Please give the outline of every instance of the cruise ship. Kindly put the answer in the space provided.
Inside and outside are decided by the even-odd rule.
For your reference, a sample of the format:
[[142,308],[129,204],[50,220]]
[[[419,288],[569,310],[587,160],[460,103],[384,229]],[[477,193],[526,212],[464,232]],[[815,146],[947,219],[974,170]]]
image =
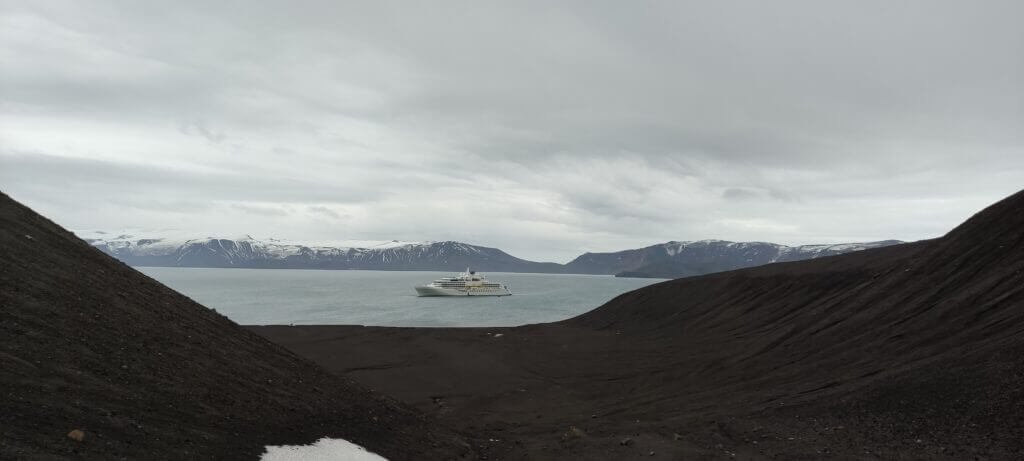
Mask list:
[[429,296],[508,296],[512,294],[508,287],[504,284],[487,281],[483,275],[467,269],[464,273],[455,276],[438,279],[426,285],[414,287],[418,295],[422,297]]

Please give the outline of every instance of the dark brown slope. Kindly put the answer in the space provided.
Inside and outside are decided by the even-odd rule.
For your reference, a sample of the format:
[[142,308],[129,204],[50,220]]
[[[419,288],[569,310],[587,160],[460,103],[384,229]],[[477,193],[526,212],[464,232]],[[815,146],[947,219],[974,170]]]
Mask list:
[[[456,457],[469,449],[450,432],[402,405],[379,397],[345,378],[336,377],[99,252],[52,223],[0,193],[0,458],[84,456],[90,458],[164,459],[169,458],[255,458],[266,444],[307,443],[324,436],[343,437],[393,459]],[[85,441],[75,442],[66,435],[75,428],[85,432]]]
[[[1024,433],[1024,191],[991,206],[943,238],[815,260],[780,264],[667,282],[630,292],[583,316],[560,323],[504,329],[417,329],[338,327],[266,327],[254,329],[337,372],[343,372],[456,424],[485,434],[493,454],[506,458],[615,457],[650,454],[669,457],[774,457],[815,459],[824,456],[906,458],[1020,457]],[[635,443],[619,444],[627,436]]]
[[[915,456],[934,456],[960,449],[955,456],[974,455],[973,449],[999,456],[1019,456],[1024,438],[1024,358],[1024,212],[1024,193],[1017,193],[976,215],[941,239],[806,263],[782,264],[728,274],[675,281],[627,294],[596,310],[566,323],[600,329],[621,329],[659,342],[680,357],[661,375],[683,393],[700,393],[721,405],[735,405],[735,413],[747,408],[769,408],[809,401],[820,418],[845,413],[863,434],[860,443],[874,447],[898,430]],[[668,396],[659,405],[685,409],[692,399]],[[799,414],[798,410],[772,411],[764,415]],[[832,425],[844,425],[842,418],[832,418]],[[702,372],[700,379],[692,379],[694,370]]]

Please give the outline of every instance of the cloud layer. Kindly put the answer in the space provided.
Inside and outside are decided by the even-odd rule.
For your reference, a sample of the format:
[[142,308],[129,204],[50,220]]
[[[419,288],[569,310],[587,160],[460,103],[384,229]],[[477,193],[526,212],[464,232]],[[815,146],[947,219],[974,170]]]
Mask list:
[[1024,186],[1024,39],[1021,2],[728,2],[430,3],[390,2],[247,2],[131,2],[4,2],[0,8],[0,188],[66,226],[76,228],[173,227],[205,232],[272,234],[295,239],[454,239],[503,248],[518,256],[562,262],[584,251],[615,250],[669,240],[715,238],[799,244],[894,238],[909,240],[938,236],[980,208]]

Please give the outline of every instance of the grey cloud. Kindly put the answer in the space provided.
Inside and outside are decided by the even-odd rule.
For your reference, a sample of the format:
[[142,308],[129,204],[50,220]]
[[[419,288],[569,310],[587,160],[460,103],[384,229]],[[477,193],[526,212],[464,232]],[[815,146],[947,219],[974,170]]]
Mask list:
[[746,187],[731,187],[722,191],[722,198],[729,200],[737,200],[741,201],[768,198],[781,201],[793,201],[798,199],[786,191],[775,189],[754,188]]
[[343,216],[339,213],[327,207],[323,206],[310,206],[305,209],[313,213],[319,214],[335,219],[341,219]]
[[258,214],[268,216],[276,216],[281,217],[290,215],[289,211],[278,206],[257,205],[241,203],[233,203],[229,205],[232,208],[248,213]]
[[53,156],[42,154],[5,154],[0,151],[0,180],[8,190],[65,197],[73,201],[79,198],[66,195],[71,190],[110,197],[115,196],[146,196],[163,199],[188,197],[197,200],[214,201],[295,202],[362,203],[377,200],[386,195],[387,191],[375,190],[359,185],[320,183],[308,183],[294,179],[250,175],[242,171],[234,173],[217,173],[170,169],[165,167]]
[[796,201],[800,199],[789,192],[783,190],[775,189],[769,189],[768,194],[771,198],[782,201]]
[[731,200],[745,200],[758,198],[761,195],[756,192],[752,191],[748,189],[738,188],[729,188],[722,192],[722,197]]
[[[288,2],[4,2],[0,8],[0,36],[5,48],[0,97],[0,186],[61,216],[85,219],[80,207],[125,206],[124,219],[147,227],[164,227],[159,209],[208,216],[207,226],[228,221],[197,205],[216,201],[241,225],[314,233],[341,213],[348,233],[425,232],[400,238],[494,237],[508,245],[569,253],[673,239],[724,238],[806,243],[838,239],[927,238],[1024,184],[1024,37],[1024,4],[1013,1],[936,1],[825,3],[807,0],[778,2],[510,2],[506,3],[310,2],[298,7]],[[481,225],[472,231],[459,228],[477,214],[480,202],[514,208],[517,235],[527,244]],[[422,212],[433,200],[448,204],[449,220],[424,224]],[[850,209],[864,207],[862,219],[846,219]]]
[[185,134],[197,134],[205,138],[209,141],[215,143],[220,143],[226,138],[226,134],[221,131],[216,131],[208,127],[208,123],[204,120],[182,121],[179,125],[179,131]]

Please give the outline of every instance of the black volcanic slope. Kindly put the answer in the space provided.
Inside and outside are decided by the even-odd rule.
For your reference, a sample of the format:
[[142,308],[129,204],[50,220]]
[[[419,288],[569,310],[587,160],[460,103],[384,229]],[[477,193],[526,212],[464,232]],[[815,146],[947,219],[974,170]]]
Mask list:
[[312,326],[251,328],[334,371],[345,373],[475,434],[491,456],[502,458],[614,458],[626,456],[816,459],[825,457],[872,458],[1021,459],[1024,446],[1024,195],[1022,191],[984,210],[942,238],[836,256],[669,281],[627,293],[582,316],[559,323],[499,329],[418,329]]
[[[346,379],[332,375],[114,260],[0,193],[0,459],[79,456],[98,459],[130,459],[255,458],[266,444],[307,443],[324,436],[344,437],[395,460],[469,456],[469,446],[416,411],[379,396]],[[67,436],[74,428],[85,432],[84,441],[75,441]]]

